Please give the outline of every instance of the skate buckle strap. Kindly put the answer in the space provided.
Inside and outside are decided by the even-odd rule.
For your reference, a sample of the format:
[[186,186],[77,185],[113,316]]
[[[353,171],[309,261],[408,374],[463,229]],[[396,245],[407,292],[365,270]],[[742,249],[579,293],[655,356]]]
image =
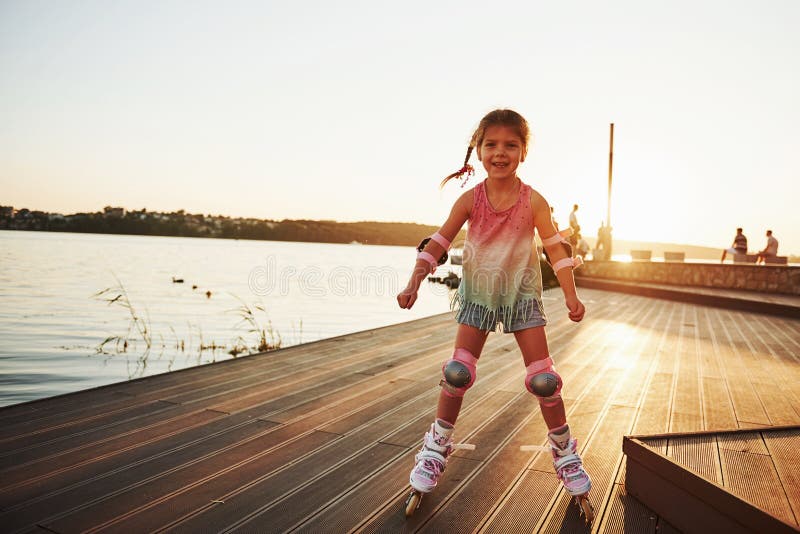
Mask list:
[[448,455],[452,449],[453,443],[449,436],[440,436],[437,441],[437,435],[432,426],[430,431],[425,433],[423,444],[424,448],[432,450],[444,455]]
[[438,452],[434,450],[424,448],[420,451],[419,451],[415,457],[415,461],[424,460],[436,460],[443,465],[447,462],[445,456]]
[[580,457],[576,454],[569,454],[554,460],[554,466],[557,472],[564,467],[574,464],[582,465],[582,461]]
[[520,445],[520,451],[525,452],[550,452],[552,448],[548,445],[546,446],[534,445]]

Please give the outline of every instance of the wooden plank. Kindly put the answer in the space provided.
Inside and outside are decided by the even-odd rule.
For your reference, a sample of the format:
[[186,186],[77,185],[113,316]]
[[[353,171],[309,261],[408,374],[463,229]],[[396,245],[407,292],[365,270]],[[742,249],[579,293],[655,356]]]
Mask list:
[[702,435],[700,436],[684,437],[669,439],[666,454],[680,465],[711,482],[722,484],[723,478],[721,474],[719,462],[719,455],[715,436]]
[[[317,479],[313,483],[303,487],[288,499],[284,499],[267,506],[259,507],[260,495],[251,495],[250,500],[255,509],[251,510],[249,505],[243,512],[238,511],[229,515],[226,530],[245,530],[260,532],[267,530],[275,532],[284,532],[316,511],[321,505],[335,499],[339,495],[348,493],[352,488],[361,484],[370,479],[375,473],[406,452],[404,448],[383,443],[376,443],[364,454]],[[175,532],[195,533],[199,529],[207,528],[207,520],[203,515],[194,520],[176,527]],[[475,462],[461,460],[458,464],[463,465]],[[213,517],[209,526],[213,529],[216,523]]]
[[705,429],[728,429],[737,427],[737,423],[732,400],[725,381],[714,378],[704,377],[702,382],[703,392]]
[[248,425],[232,427],[216,435],[211,434],[210,439],[200,439],[178,447],[162,455],[155,455],[146,461],[132,463],[104,476],[88,476],[69,486],[55,489],[39,498],[29,500],[3,510],[0,514],[4,527],[10,532],[37,524],[55,521],[72,513],[96,505],[102,510],[102,503],[121,496],[122,506],[135,506],[135,501],[125,502],[125,494],[139,495],[138,489],[144,487],[149,481],[159,477],[167,477],[179,484],[186,482],[181,477],[182,471],[192,465],[219,454],[228,448],[269,433],[274,424],[252,420]]
[[628,494],[623,484],[615,484],[604,520],[598,531],[599,534],[650,534],[663,533],[663,530],[656,530],[658,517],[639,501]]
[[796,520],[792,511],[775,467],[770,457],[764,455],[724,449],[720,451],[725,488],[732,493],[786,522],[796,524]]
[[143,405],[135,405],[129,408],[95,417],[83,419],[75,424],[54,425],[41,428],[29,427],[21,431],[17,435],[6,438],[2,443],[2,452],[0,452],[0,467],[4,468],[15,465],[20,454],[24,454],[28,451],[33,454],[37,448],[45,448],[49,451],[53,451],[56,445],[71,438],[75,438],[88,433],[113,432],[116,427],[134,422],[142,418],[150,418],[158,415],[169,417],[170,413],[180,409],[176,405],[167,402],[157,401]]
[[[375,476],[354,488],[351,492],[347,493],[299,526],[297,531],[315,534],[322,532],[348,532],[376,512],[386,509],[390,502],[396,514],[403,514],[403,496],[407,493],[409,472],[414,463],[415,450],[411,450],[388,463],[383,468],[376,471]],[[454,460],[449,464],[447,477],[458,470],[459,460]],[[428,502],[424,499],[425,507]]]
[[702,339],[706,340],[704,353],[707,357],[703,361],[702,371],[703,381],[703,406],[706,429],[729,429],[738,427],[734,405],[727,379],[721,346],[712,323],[711,310],[705,307],[700,315],[699,322],[699,333]]
[[716,332],[720,350],[720,357],[725,362],[724,371],[739,426],[750,425],[771,425],[770,420],[751,382],[749,369],[743,362],[732,336],[731,329],[736,327],[731,325],[726,313],[717,311],[711,314],[712,320],[712,329]]
[[[279,434],[272,433],[230,449],[226,454],[218,454],[185,467],[172,476],[159,476],[150,482],[73,512],[54,521],[48,521],[42,525],[56,532],[69,531],[90,531],[108,529],[123,523],[134,532],[138,522],[146,523],[147,519],[154,519],[159,523],[175,520],[188,508],[192,511],[215,505],[214,500],[228,501],[225,494],[225,489],[237,488],[250,483],[259,473],[275,471],[281,468],[295,456],[308,453],[336,440],[338,436],[322,432],[315,432],[291,443],[292,447],[276,447],[275,439]],[[194,498],[178,500],[174,497],[190,495]],[[282,489],[288,481],[283,480],[278,490]]]
[[[69,469],[53,470],[37,477],[33,477],[17,484],[11,484],[5,479],[0,490],[0,506],[4,511],[33,506],[73,490],[80,491],[88,485],[97,484],[101,480],[156,459],[198,445],[205,445],[207,451],[209,447],[225,445],[218,440],[223,439],[223,434],[230,433],[235,440],[259,432],[274,425],[239,416],[224,416],[221,418],[209,421],[205,424],[186,428],[171,434],[166,434],[125,454],[123,462],[119,456],[113,455],[93,459]],[[204,449],[199,447],[195,450],[194,455],[202,455]]]
[[752,338],[756,336],[745,336],[745,332],[752,331],[752,326],[746,315],[739,313],[732,313],[728,312],[727,315],[732,325],[731,332],[731,338],[746,367],[755,391],[772,425],[783,425],[800,423],[800,416],[792,406],[791,400],[796,400],[797,381],[787,382],[787,374],[780,362],[773,358],[769,352],[756,350]]
[[[0,437],[5,438],[17,434],[16,425],[27,424],[57,415],[53,413],[53,408],[57,405],[63,413],[70,413],[75,411],[86,410],[87,406],[91,407],[117,403],[129,402],[131,397],[119,391],[116,387],[108,386],[108,387],[85,390],[60,396],[47,398],[9,406],[0,407]],[[58,404],[53,400],[58,398]],[[87,402],[88,398],[92,402]]]
[[676,355],[673,373],[674,383],[670,423],[670,430],[676,432],[692,430],[698,430],[703,428],[703,420],[701,394],[699,380],[699,358],[695,339],[696,329],[696,320],[688,306],[682,306],[675,346]]
[[70,449],[66,449],[49,454],[44,454],[35,448],[30,455],[25,455],[24,458],[33,458],[28,461],[23,461],[14,468],[6,470],[3,474],[3,483],[0,492],[0,502],[3,502],[3,494],[10,493],[18,499],[20,487],[39,483],[46,479],[70,470],[86,468],[89,463],[96,462],[112,457],[123,457],[134,449],[225,417],[225,414],[208,411],[191,411],[184,409],[182,413],[178,412],[178,416],[158,421],[146,427],[136,427],[128,431],[107,438],[94,441]]
[[553,473],[534,470],[528,470],[525,475],[517,483],[514,489],[514,493],[528,498],[511,498],[505,499],[495,515],[490,518],[483,526],[479,532],[494,533],[523,532],[536,532],[537,526],[545,515],[551,506],[553,496],[559,491],[561,484]]
[[[667,350],[670,332],[675,329],[677,306],[661,306],[655,324],[664,326],[657,335],[649,335],[645,351],[656,355],[651,360],[646,376],[640,383],[642,388],[638,392],[635,404],[637,411],[628,432],[641,431],[651,428],[665,428],[668,424],[669,411],[648,411],[648,406],[657,405],[660,398],[667,398],[673,385],[671,378],[663,373],[656,373],[660,368],[668,369],[669,365],[664,365],[661,360],[671,358],[673,353]],[[618,462],[615,484],[622,484],[625,479],[625,472],[627,464],[624,453]],[[651,440],[650,445],[666,453],[667,440]],[[607,514],[611,512],[608,504],[609,494],[606,501],[606,507],[600,514],[600,526],[605,523]],[[646,403],[650,398],[650,404]]]
[[793,513],[795,524],[800,525],[800,456],[798,452],[800,448],[800,430],[794,430],[762,432],[762,435],[780,480],[781,484]]
[[767,455],[769,454],[760,432],[755,431],[753,432],[747,432],[725,433],[717,435],[716,438],[720,450],[726,450]]

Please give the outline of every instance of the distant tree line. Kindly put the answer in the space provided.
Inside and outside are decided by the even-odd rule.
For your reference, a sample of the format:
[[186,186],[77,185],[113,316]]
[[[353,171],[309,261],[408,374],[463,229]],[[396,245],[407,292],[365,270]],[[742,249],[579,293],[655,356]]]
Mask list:
[[65,215],[25,209],[16,210],[9,206],[0,206],[0,229],[63,232],[218,238],[329,243],[357,243],[379,245],[417,246],[420,240],[436,231],[438,227],[413,223],[391,222],[340,222],[325,220],[271,220],[186,213],[182,210],[166,213],[143,210],[127,211],[122,208],[107,207],[101,212]]

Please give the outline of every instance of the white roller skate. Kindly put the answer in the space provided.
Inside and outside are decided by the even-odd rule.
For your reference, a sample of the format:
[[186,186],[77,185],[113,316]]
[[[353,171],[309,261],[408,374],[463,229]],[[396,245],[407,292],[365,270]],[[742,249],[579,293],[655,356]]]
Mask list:
[[448,457],[455,448],[474,448],[474,446],[461,444],[454,444],[452,440],[453,426],[438,418],[431,426],[430,430],[425,434],[422,447],[415,457],[415,465],[410,474],[410,480],[411,490],[405,502],[405,513],[407,517],[412,515],[419,506],[423,495],[434,490],[438,483],[440,477],[446,467]]
[[558,477],[562,482],[566,490],[575,500],[587,524],[591,524],[594,518],[594,510],[588,498],[588,494],[591,488],[591,479],[583,467],[581,458],[577,450],[577,441],[571,438],[568,424],[548,434],[548,439],[550,446],[555,470]]

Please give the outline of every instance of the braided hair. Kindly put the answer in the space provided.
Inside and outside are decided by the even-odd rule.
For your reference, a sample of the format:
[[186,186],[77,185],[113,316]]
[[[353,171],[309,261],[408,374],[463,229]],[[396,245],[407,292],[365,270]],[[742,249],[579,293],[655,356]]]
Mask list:
[[460,169],[444,178],[440,184],[440,189],[450,180],[456,178],[462,181],[462,188],[466,184],[468,180],[475,172],[474,168],[469,164],[469,160],[473,151],[482,145],[485,134],[487,128],[494,126],[505,126],[516,130],[523,143],[523,157],[526,153],[530,136],[530,132],[528,124],[524,117],[515,111],[508,109],[497,109],[490,112],[483,117],[473,134],[467,150],[463,165]]

